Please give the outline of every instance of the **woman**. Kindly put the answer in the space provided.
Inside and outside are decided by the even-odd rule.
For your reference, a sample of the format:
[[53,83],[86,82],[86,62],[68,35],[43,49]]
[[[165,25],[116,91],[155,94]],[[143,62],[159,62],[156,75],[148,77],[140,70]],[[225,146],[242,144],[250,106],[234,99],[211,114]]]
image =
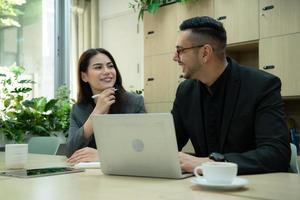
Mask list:
[[79,82],[78,101],[74,105],[71,112],[69,134],[67,144],[67,154],[69,163],[74,163],[91,161],[95,161],[99,160],[97,149],[93,133],[93,129],[90,117],[94,114],[132,113],[145,113],[144,101],[142,96],[133,94],[128,92],[123,88],[121,76],[116,64],[111,54],[107,50],[100,48],[95,49],[90,49],[84,52],[79,59],[78,68],[78,84]]

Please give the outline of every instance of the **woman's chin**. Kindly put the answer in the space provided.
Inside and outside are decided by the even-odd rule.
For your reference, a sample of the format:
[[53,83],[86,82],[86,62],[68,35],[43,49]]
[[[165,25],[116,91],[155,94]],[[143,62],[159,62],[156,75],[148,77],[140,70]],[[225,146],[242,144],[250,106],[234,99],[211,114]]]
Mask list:
[[108,89],[109,88],[113,88],[114,86],[114,84],[106,84],[108,85],[103,85],[101,89],[104,90]]

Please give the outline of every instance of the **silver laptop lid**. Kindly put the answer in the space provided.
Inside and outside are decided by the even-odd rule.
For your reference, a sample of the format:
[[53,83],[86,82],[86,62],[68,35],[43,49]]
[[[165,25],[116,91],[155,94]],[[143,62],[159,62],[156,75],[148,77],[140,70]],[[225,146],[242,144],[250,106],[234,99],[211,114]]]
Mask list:
[[179,163],[178,153],[174,126],[172,114],[168,113],[152,113],[150,114],[114,114],[96,115],[92,116],[92,120],[95,138],[100,158],[102,172],[106,174],[142,176],[154,177],[177,178],[182,178],[182,175]]

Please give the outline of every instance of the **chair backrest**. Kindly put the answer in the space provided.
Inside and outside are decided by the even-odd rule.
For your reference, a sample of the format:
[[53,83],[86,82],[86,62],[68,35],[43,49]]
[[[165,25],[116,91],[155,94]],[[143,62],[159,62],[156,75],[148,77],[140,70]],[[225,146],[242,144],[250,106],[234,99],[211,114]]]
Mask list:
[[290,167],[290,172],[294,173],[298,173],[299,174],[300,172],[298,164],[297,151],[297,150],[296,146],[292,143],[290,143],[291,152]]
[[28,151],[29,153],[44,154],[55,155],[57,151],[60,144],[60,142],[59,138],[55,137],[48,137],[44,136],[46,137],[32,137],[28,142]]

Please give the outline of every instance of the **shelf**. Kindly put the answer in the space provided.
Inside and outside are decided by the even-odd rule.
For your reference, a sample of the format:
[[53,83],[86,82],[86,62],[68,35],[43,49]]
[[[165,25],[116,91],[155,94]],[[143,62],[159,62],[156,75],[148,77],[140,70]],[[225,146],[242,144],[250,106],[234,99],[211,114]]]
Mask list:
[[226,50],[228,56],[232,57],[235,60],[240,64],[254,67],[259,68],[259,48],[258,41],[251,41],[253,42],[241,43],[237,44],[228,46]]

